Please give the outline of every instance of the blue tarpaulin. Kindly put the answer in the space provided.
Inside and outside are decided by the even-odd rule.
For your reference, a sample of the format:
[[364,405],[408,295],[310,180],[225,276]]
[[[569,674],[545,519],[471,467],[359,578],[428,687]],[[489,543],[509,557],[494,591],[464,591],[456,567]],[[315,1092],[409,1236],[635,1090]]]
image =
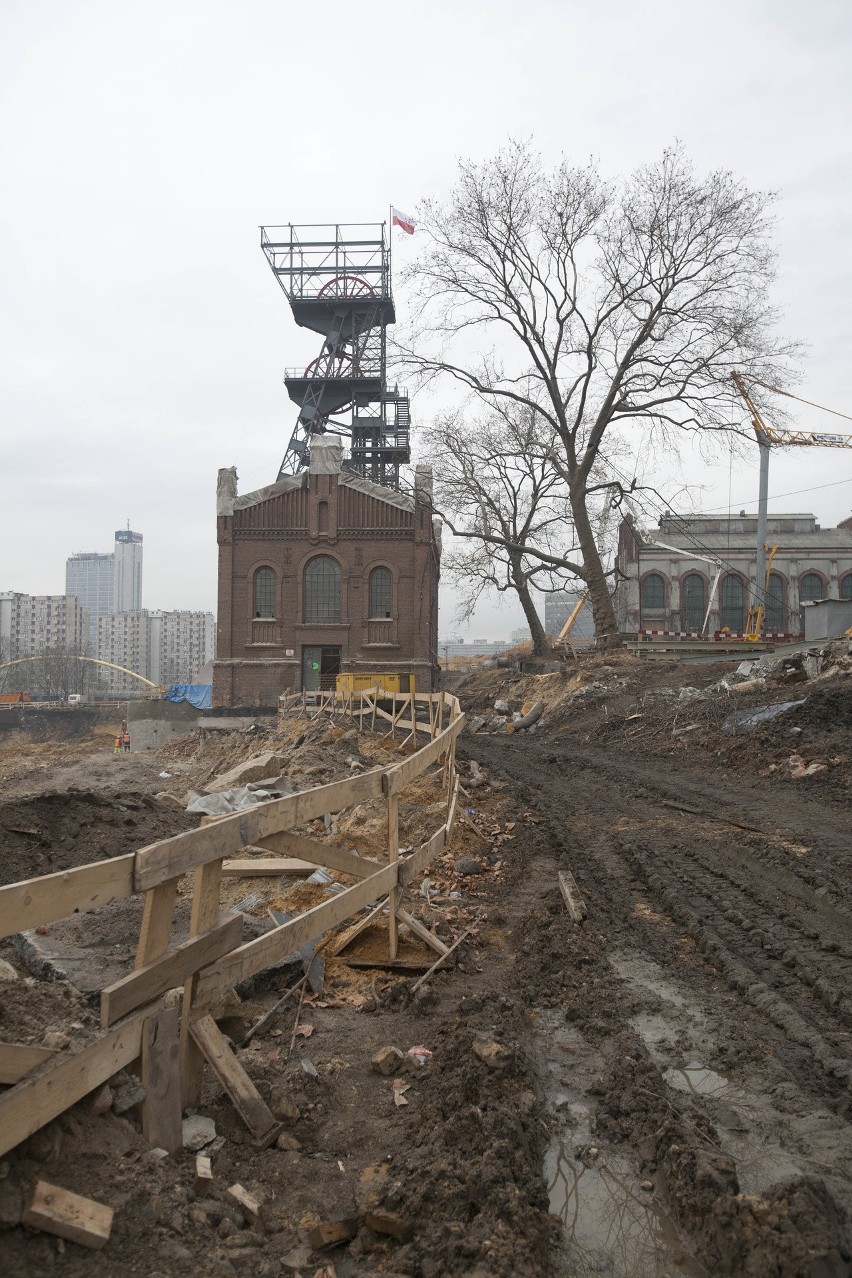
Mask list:
[[166,701],[178,703],[187,701],[197,709],[204,710],[212,708],[212,684],[171,684],[166,695]]

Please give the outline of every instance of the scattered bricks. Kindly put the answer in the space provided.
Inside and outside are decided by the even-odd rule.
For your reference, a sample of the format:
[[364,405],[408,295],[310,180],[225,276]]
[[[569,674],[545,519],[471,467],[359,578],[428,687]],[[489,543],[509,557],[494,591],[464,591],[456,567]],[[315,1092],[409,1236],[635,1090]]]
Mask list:
[[358,1223],[355,1219],[348,1218],[339,1221],[319,1223],[308,1231],[308,1239],[311,1246],[314,1250],[321,1251],[345,1244],[353,1239],[357,1233]]
[[475,1039],[472,1045],[473,1052],[487,1067],[499,1072],[506,1068],[510,1060],[510,1052],[504,1047],[493,1040]]
[[371,1065],[374,1070],[382,1075],[389,1076],[399,1070],[405,1061],[405,1054],[395,1046],[386,1046],[379,1050],[372,1058]]
[[260,1203],[239,1184],[234,1184],[223,1193],[223,1199],[237,1209],[250,1224],[254,1224],[258,1220],[260,1213]]
[[367,1213],[364,1219],[366,1226],[378,1233],[392,1237],[401,1243],[406,1243],[412,1239],[414,1231],[410,1223],[402,1219],[399,1213],[383,1209],[376,1209]]
[[194,1185],[194,1192],[197,1198],[203,1198],[209,1189],[214,1178],[210,1157],[199,1153],[196,1157]]

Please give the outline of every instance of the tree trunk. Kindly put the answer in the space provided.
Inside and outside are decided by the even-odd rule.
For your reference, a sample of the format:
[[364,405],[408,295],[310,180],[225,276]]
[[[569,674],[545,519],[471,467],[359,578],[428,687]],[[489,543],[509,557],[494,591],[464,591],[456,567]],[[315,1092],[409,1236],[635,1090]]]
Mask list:
[[551,654],[551,646],[540,617],[533,602],[528,582],[523,572],[520,561],[516,562],[513,556],[511,563],[512,569],[512,576],[517,594],[524,612],[531,634],[535,656],[546,657]]
[[580,546],[592,608],[595,630],[595,645],[598,650],[612,651],[624,648],[619,632],[613,604],[597,545],[587,512],[584,494],[576,498],[573,490],[570,495],[576,535]]

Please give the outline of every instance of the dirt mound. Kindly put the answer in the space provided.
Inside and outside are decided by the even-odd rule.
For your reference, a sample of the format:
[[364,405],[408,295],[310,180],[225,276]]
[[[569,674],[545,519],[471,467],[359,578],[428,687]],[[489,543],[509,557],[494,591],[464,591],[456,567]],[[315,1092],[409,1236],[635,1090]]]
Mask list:
[[195,826],[198,820],[192,815],[164,808],[146,794],[111,799],[85,790],[62,793],[53,793],[0,805],[0,883],[7,884],[132,852],[145,845]]

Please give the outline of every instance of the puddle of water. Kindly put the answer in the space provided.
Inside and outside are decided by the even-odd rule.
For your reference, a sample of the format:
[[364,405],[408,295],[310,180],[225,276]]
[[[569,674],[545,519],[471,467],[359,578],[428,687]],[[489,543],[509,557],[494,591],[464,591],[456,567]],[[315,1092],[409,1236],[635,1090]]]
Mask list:
[[720,1095],[727,1091],[729,1086],[728,1080],[713,1070],[696,1063],[691,1063],[681,1068],[669,1068],[664,1071],[663,1078],[676,1090],[702,1096],[713,1096]]
[[544,1169],[549,1195],[551,1212],[562,1220],[573,1272],[578,1275],[606,1274],[613,1278],[697,1278],[705,1272],[683,1253],[671,1220],[637,1187],[628,1167],[610,1155],[606,1166],[589,1167],[574,1157],[561,1142],[555,1141],[547,1152]]

